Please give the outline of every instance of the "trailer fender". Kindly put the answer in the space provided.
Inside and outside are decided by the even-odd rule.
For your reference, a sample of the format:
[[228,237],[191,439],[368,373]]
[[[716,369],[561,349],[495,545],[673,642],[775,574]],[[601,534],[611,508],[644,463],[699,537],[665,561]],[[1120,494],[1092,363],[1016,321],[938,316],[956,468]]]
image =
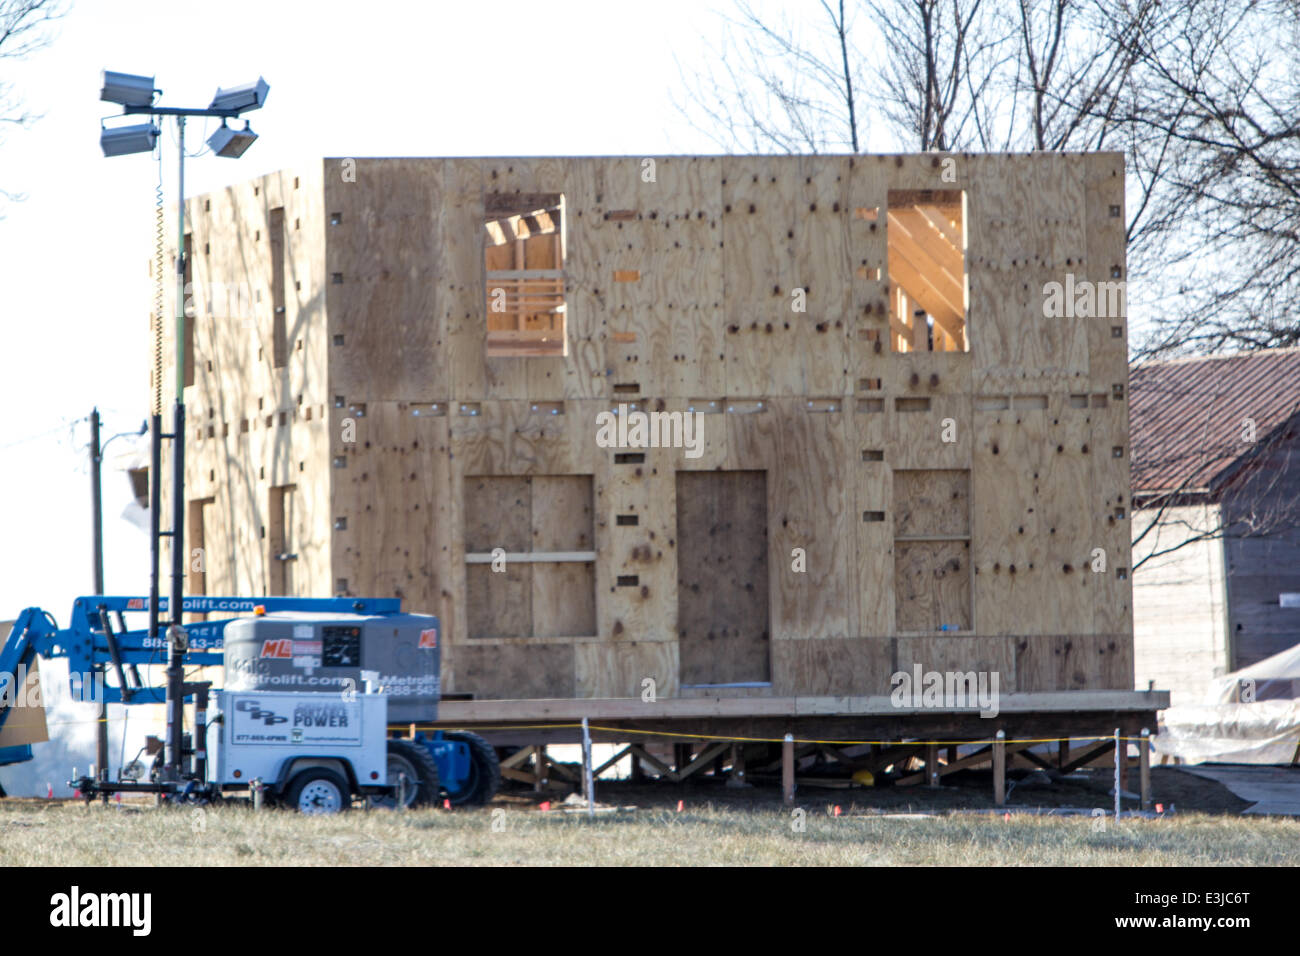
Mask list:
[[359,792],[357,779],[351,761],[337,756],[322,756],[304,755],[285,760],[281,767],[274,785],[276,795],[283,795],[294,777],[303,770],[317,767],[331,770],[341,775],[347,783],[352,793],[355,794]]

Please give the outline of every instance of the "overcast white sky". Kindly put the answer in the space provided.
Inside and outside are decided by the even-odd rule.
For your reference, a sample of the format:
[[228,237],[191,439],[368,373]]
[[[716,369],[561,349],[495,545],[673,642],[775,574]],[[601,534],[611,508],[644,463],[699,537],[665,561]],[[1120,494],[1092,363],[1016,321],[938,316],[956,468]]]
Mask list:
[[[192,195],[327,155],[654,154],[716,150],[712,144],[681,120],[669,97],[679,75],[674,54],[687,63],[703,51],[702,32],[718,35],[718,19],[705,2],[662,0],[650,5],[612,2],[323,2],[148,2],[80,0],[60,26],[54,45],[27,61],[5,66],[29,109],[45,115],[32,128],[10,132],[0,148],[0,186],[28,194],[25,202],[6,205],[0,225],[0,565],[0,621],[36,604],[64,619],[75,596],[91,591],[89,478],[84,458],[89,426],[80,420],[98,403],[110,434],[138,427],[148,411],[148,315],[151,287],[147,274],[158,163],[146,154],[105,160],[98,146],[99,120],[117,109],[98,100],[101,68],[155,75],[168,105],[207,105],[215,88],[264,75],[272,88],[266,108],[249,116],[261,138],[240,161],[204,156],[186,163],[187,191]],[[147,591],[147,538],[119,517],[130,496],[124,475],[105,475],[106,583],[110,594]],[[164,133],[164,179],[169,207],[175,203],[175,151],[171,124]]]
[[[716,147],[682,120],[669,96],[678,83],[679,66],[703,55],[705,33],[716,41],[720,28],[711,2],[664,0],[649,4],[606,2],[330,2],[78,0],[48,49],[1,72],[40,120],[29,129],[11,131],[0,148],[0,187],[28,194],[25,202],[4,205],[0,232],[0,620],[11,619],[25,606],[40,605],[65,623],[74,598],[92,590],[86,417],[96,403],[105,416],[105,436],[137,428],[148,412],[148,263],[158,162],[146,154],[105,160],[98,146],[99,120],[117,109],[98,100],[101,69],[155,75],[167,105],[206,106],[215,88],[264,76],[272,88],[265,108],[250,115],[260,141],[238,162],[208,155],[186,162],[187,192],[192,195],[324,156],[715,153]],[[119,517],[130,498],[125,475],[105,473],[106,586],[109,593],[147,593],[147,536]],[[28,769],[21,779],[67,780],[72,754],[52,744],[43,748],[60,765]],[[164,134],[163,170],[168,205],[175,204],[175,152],[170,124]],[[90,725],[76,735],[83,768],[90,761]],[[20,778],[13,767],[0,778],[12,791]]]

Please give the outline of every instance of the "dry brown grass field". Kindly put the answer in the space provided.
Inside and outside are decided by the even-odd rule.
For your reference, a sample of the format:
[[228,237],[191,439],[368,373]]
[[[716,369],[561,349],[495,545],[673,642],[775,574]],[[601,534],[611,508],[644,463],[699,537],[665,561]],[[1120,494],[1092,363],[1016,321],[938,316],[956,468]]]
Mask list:
[[356,811],[332,817],[306,817],[278,809],[255,813],[239,801],[213,807],[102,806],[66,801],[0,800],[0,867],[56,865],[305,865],[324,866],[437,865],[662,865],[1017,866],[1057,865],[1078,866],[1300,865],[1300,820],[1184,813],[1159,819],[1066,817],[974,814],[893,815],[846,806],[841,816],[831,816],[825,800],[805,802],[801,831],[791,811],[767,807],[741,807],[703,800],[679,813],[673,808],[612,809],[593,818],[516,803],[474,810]]

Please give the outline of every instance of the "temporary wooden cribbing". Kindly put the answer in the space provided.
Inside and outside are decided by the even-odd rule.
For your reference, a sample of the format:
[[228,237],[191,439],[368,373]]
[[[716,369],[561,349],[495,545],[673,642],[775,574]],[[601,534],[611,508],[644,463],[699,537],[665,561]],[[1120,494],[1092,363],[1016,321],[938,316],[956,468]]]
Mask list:
[[792,734],[785,734],[782,746],[782,781],[783,801],[786,806],[792,806],[794,802],[795,786],[794,746]]

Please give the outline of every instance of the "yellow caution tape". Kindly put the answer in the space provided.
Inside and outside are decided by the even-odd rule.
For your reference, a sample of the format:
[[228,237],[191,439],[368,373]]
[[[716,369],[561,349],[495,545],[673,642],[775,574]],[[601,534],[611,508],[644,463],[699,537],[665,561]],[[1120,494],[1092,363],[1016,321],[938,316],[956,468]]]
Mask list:
[[[785,738],[732,736],[715,734],[697,734],[603,726],[589,723],[588,730],[617,734],[624,734],[708,741],[782,743]],[[800,744],[842,746],[873,745],[910,745],[967,746],[999,743],[998,739],[927,740],[901,739],[885,740],[830,740],[803,738],[794,738],[793,743]],[[415,724],[415,729],[423,731],[458,730],[474,732],[484,731],[581,729],[582,723],[551,723],[553,724],[480,725],[451,728],[443,726]],[[1030,743],[1057,743],[1070,740],[1083,741],[1114,741],[1115,735],[1073,735],[1068,737],[1026,738],[1004,738],[1001,742],[1005,744]],[[1127,742],[1140,742],[1145,738],[1120,735],[1118,739]]]

